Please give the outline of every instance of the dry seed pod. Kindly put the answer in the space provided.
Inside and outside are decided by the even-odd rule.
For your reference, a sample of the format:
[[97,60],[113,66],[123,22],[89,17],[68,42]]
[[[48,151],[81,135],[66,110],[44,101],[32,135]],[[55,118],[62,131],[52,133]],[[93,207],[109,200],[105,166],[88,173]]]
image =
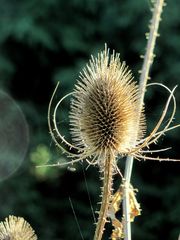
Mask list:
[[[75,89],[73,95],[73,99],[71,103],[70,120],[71,130],[73,141],[75,145],[86,150],[90,154],[97,156],[102,155],[106,152],[112,151],[116,154],[120,154],[122,155],[127,154],[134,145],[137,133],[137,118],[139,99],[139,94],[137,84],[133,80],[131,73],[126,66],[124,62],[120,63],[119,54],[114,53],[110,56],[109,51],[105,46],[105,50],[99,54],[97,58],[91,58],[90,62],[83,71],[80,76],[80,79],[75,86]],[[141,118],[139,130],[139,137],[142,137],[145,127],[143,113]],[[104,163],[100,162],[98,163],[101,165]]]
[[[99,164],[101,170],[104,171],[104,160],[109,154],[114,156],[114,160],[118,154],[122,156],[126,155],[130,155],[138,159],[170,161],[180,161],[177,159],[162,158],[149,156],[145,154],[168,150],[169,148],[157,150],[145,150],[143,149],[156,142],[164,133],[180,126],[180,124],[170,127],[175,115],[176,109],[176,101],[174,95],[176,87],[172,90],[160,83],[154,83],[148,84],[162,87],[170,94],[168,98],[159,120],[149,136],[143,138],[146,127],[144,113],[139,111],[139,100],[140,96],[137,84],[133,79],[130,71],[123,61],[122,64],[118,55],[114,51],[111,56],[105,44],[105,50],[101,52],[96,59],[92,56],[90,61],[83,70],[73,92],[63,97],[57,104],[52,113],[52,102],[58,86],[57,85],[49,104],[48,113],[48,122],[51,135],[57,146],[67,153],[69,157],[77,158],[67,163],[60,163],[46,166],[61,166],[71,164],[85,159],[91,165]],[[62,101],[69,95],[74,95],[71,102],[70,121],[72,138],[74,145],[67,142],[58,130],[56,118],[57,110]],[[171,101],[173,102],[173,107],[172,112],[169,118],[166,122],[164,129],[159,130],[163,121],[164,121]],[[115,159],[112,166],[119,172]],[[137,119],[140,114],[140,123]],[[51,113],[53,117],[51,118]]]

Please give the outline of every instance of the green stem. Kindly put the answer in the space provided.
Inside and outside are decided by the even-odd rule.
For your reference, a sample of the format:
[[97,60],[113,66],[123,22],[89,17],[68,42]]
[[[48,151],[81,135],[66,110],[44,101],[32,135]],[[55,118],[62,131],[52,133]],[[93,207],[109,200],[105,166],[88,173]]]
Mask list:
[[[139,126],[139,123],[140,117],[144,102],[144,97],[146,89],[147,81],[148,81],[150,68],[153,62],[154,55],[153,54],[157,36],[158,36],[158,29],[161,15],[164,3],[164,0],[157,0],[154,7],[153,11],[153,15],[150,28],[149,38],[147,44],[146,53],[144,59],[142,70],[140,77],[140,98],[139,111],[139,115],[137,121],[137,122]],[[125,183],[124,194],[123,206],[124,218],[124,222],[125,240],[131,240],[131,230],[130,217],[129,200],[129,196],[128,191],[132,172],[133,164],[133,158],[132,156],[128,156],[126,161],[125,172],[125,177],[124,175],[125,180],[124,185]],[[138,126],[137,127],[138,130]]]

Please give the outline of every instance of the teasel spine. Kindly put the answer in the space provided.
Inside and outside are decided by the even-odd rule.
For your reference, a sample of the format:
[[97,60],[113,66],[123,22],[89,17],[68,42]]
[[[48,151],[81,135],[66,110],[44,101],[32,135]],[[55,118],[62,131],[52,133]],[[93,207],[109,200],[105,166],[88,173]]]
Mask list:
[[112,191],[113,191],[112,187],[113,181],[113,164],[115,157],[113,153],[110,152],[104,157],[105,161],[104,169],[102,170],[103,174],[102,181],[103,179],[102,196],[101,194],[102,200],[101,207],[99,213],[98,220],[94,236],[94,240],[101,240],[104,231],[104,227],[107,221],[109,205],[112,195]]

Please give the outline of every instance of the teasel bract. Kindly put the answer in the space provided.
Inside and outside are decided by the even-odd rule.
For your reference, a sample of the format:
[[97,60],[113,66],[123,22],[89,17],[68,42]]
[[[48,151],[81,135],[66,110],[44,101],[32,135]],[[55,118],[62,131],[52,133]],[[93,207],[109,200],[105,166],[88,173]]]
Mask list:
[[[105,44],[105,50],[98,54],[96,58],[92,56],[90,61],[82,71],[76,84],[73,92],[62,98],[57,104],[52,114],[52,104],[55,93],[57,89],[58,85],[55,90],[50,101],[48,112],[48,122],[51,135],[57,146],[67,153],[69,157],[76,158],[67,163],[61,163],[45,166],[60,166],[68,164],[72,164],[81,160],[87,161],[89,165],[98,165],[101,173],[101,177],[103,181],[102,194],[102,202],[95,234],[94,240],[100,240],[102,236],[108,215],[108,210],[112,195],[112,186],[113,176],[116,172],[120,172],[117,165],[117,156],[120,155],[122,157],[128,155],[134,156],[137,159],[141,159],[158,160],[145,154],[154,152],[150,150],[146,151],[142,148],[147,147],[152,143],[157,142],[160,136],[166,132],[178,126],[169,127],[174,117],[176,109],[176,103],[174,95],[175,87],[172,91],[162,84],[157,84],[164,88],[170,93],[161,116],[155,127],[148,137],[144,137],[146,127],[143,107],[140,111],[140,94],[137,83],[133,79],[131,72],[128,68],[125,63],[120,61],[120,55],[114,52],[110,55],[109,50]],[[73,144],[68,143],[61,134],[58,129],[56,120],[57,110],[62,101],[69,95],[72,95],[70,114],[70,129],[72,136]],[[173,110],[163,130],[159,130],[162,122],[164,121],[171,99],[173,103]],[[172,161],[178,161],[175,159],[157,159],[161,160]],[[51,120],[51,113],[53,117]]]
[[24,218],[20,217],[10,216],[9,217],[5,219],[5,221],[0,223],[0,240],[37,240],[37,237],[34,231],[28,222],[25,221]]

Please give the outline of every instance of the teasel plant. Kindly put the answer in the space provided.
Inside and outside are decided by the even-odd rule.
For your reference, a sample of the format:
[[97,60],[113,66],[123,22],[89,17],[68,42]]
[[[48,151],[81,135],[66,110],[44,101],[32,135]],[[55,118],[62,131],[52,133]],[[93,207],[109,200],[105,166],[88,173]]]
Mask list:
[[23,219],[25,218],[13,216],[12,215],[8,217],[4,220],[5,221],[0,222],[0,240],[37,240],[37,237],[34,231],[28,222]]
[[[56,105],[54,109],[52,105],[58,86],[58,84],[55,89],[50,101],[48,111],[48,123],[50,133],[57,147],[61,149],[72,159],[69,162],[46,165],[44,166],[57,166],[72,165],[80,161],[85,161],[91,166],[98,166],[100,173],[102,182],[101,195],[102,200],[100,209],[98,213],[98,219],[94,236],[94,240],[101,240],[102,238],[106,222],[110,220],[114,228],[111,237],[112,240],[122,239],[131,240],[131,227],[130,223],[141,211],[140,206],[136,199],[136,192],[130,183],[133,164],[133,159],[142,160],[179,161],[179,159],[152,157],[150,154],[167,150],[168,149],[150,150],[150,145],[157,142],[161,136],[167,132],[180,126],[180,124],[171,126],[176,110],[176,102],[174,94],[176,87],[172,90],[160,83],[151,83],[147,85],[156,85],[161,87],[169,93],[169,96],[162,112],[162,114],[155,127],[148,136],[145,135],[146,129],[146,125],[144,109],[144,97],[149,76],[149,71],[154,58],[154,50],[156,39],[158,35],[158,28],[164,3],[164,0],[158,0],[153,2],[152,17],[145,56],[141,73],[139,86],[134,80],[131,72],[125,62],[121,62],[120,55],[114,51],[111,54],[109,49],[105,43],[105,50],[99,53],[97,57],[92,56],[89,62],[81,73],[72,93],[65,95]],[[70,128],[73,144],[69,143],[59,131],[56,118],[58,108],[64,99],[69,96],[72,96],[70,114]],[[113,187],[113,176],[118,173],[122,180],[119,188],[114,194]],[[124,176],[118,166],[118,161],[119,157],[127,157]],[[171,102],[173,103],[173,108],[169,119],[163,129],[160,128],[164,122]],[[116,219],[116,213],[120,208],[123,201],[123,215],[121,220]]]

